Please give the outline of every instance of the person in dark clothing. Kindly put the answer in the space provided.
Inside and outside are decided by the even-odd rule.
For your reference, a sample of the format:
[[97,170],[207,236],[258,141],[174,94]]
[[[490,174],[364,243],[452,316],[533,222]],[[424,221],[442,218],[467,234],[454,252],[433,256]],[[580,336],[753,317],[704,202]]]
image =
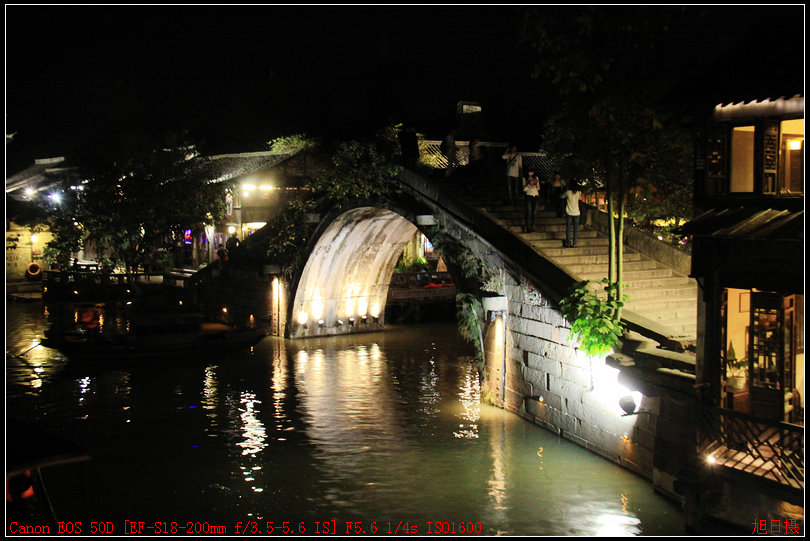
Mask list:
[[231,235],[226,242],[226,247],[225,245],[226,250],[230,253],[234,250],[239,246],[240,242],[238,238],[235,234]]
[[538,203],[540,199],[540,184],[534,170],[530,168],[526,184],[523,189],[524,193],[525,211],[525,215],[524,219],[525,223],[524,231],[531,234],[535,225],[535,220]]
[[419,152],[418,139],[416,133],[412,127],[404,127],[397,133],[404,167],[415,168],[417,165],[419,157]]

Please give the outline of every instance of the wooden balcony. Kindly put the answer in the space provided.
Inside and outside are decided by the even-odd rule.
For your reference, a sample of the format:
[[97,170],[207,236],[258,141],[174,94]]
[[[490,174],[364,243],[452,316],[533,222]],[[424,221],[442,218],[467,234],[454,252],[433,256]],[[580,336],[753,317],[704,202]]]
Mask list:
[[769,419],[759,418],[743,413],[717,408],[701,408],[697,428],[697,453],[701,460],[727,473],[750,476],[782,489],[794,497],[803,495],[804,485],[804,427]]

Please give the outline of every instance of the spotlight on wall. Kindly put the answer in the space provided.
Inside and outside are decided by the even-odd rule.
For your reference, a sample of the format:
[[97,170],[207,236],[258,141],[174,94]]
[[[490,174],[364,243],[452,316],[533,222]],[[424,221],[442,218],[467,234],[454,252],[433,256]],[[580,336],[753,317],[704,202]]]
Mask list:
[[339,327],[343,325],[345,323],[342,320],[338,319],[335,324],[336,327]]
[[627,395],[619,399],[619,405],[626,415],[631,415],[636,413],[637,406],[634,399],[631,395]]
[[[645,413],[652,413],[652,411],[648,409],[637,409],[639,406],[635,398],[632,394],[623,396],[619,401],[619,405],[624,412],[623,417]],[[638,395],[639,401],[642,399],[640,393],[633,393]]]
[[299,311],[298,314],[297,320],[299,324],[300,325],[304,328],[306,329],[307,327],[307,323],[308,319],[307,314],[305,311]]
[[367,318],[368,319],[366,315],[363,315],[362,318],[362,323],[364,324],[368,324]]
[[355,319],[354,317],[350,317],[349,319],[348,317],[349,325],[354,327]]
[[325,323],[326,322],[322,319],[318,320],[318,323],[319,327],[323,327]]

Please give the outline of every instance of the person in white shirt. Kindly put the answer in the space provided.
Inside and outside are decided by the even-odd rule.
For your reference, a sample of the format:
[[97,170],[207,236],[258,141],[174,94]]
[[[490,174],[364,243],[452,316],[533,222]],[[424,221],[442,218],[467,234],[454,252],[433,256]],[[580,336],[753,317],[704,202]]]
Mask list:
[[[574,181],[561,196],[564,201],[565,206],[566,228],[566,238],[565,247],[575,247],[578,239],[578,229],[580,213],[579,201],[582,195],[581,189],[578,182]],[[572,238],[572,229],[573,231],[573,241]]]
[[532,232],[535,224],[535,219],[538,203],[540,199],[540,184],[534,170],[530,169],[528,173],[528,177],[525,185],[523,189],[524,195],[525,214],[524,219],[525,224],[524,231],[528,233]]
[[510,145],[505,153],[502,157],[506,162],[506,170],[507,192],[508,200],[512,205],[517,202],[519,182],[521,177],[522,163],[522,158],[515,145]]

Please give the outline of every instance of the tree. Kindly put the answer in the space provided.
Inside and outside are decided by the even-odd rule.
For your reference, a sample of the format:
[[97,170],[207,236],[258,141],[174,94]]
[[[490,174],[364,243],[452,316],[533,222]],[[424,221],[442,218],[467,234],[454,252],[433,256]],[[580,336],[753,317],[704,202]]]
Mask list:
[[[684,137],[686,128],[679,123],[680,112],[676,106],[678,76],[694,71],[694,56],[681,49],[687,46],[698,47],[693,42],[683,39],[705,23],[705,14],[683,8],[582,6],[577,8],[527,10],[523,32],[524,38],[538,53],[534,76],[546,79],[564,98],[564,107],[545,125],[544,148],[565,158],[566,166],[581,178],[601,177],[607,191],[610,237],[607,291],[616,322],[621,316],[622,300],[624,218],[627,212],[628,194],[639,187],[673,183],[689,186],[689,176],[673,177],[672,170],[683,176],[690,166],[691,139]],[[686,145],[672,153],[672,141]],[[660,167],[664,162],[679,162],[675,167]]]
[[395,164],[389,156],[379,151],[375,144],[357,140],[339,143],[336,149],[331,156],[329,165],[318,175],[313,180],[310,187],[318,197],[325,197],[334,203],[339,205],[346,201],[355,199],[374,200],[382,198],[396,191],[397,187],[396,179],[402,170],[401,166]]
[[206,224],[212,224],[224,216],[224,186],[210,181],[206,168],[206,160],[197,153],[194,146],[176,139],[163,148],[133,148],[128,151],[109,154],[98,152],[83,158],[76,168],[57,173],[56,177],[61,186],[61,201],[53,206],[50,223],[55,239],[48,247],[50,254],[63,269],[68,265],[72,253],[90,244],[95,247],[101,267],[110,270],[122,262],[128,274],[136,267],[159,264],[163,253],[183,231],[201,232]]

